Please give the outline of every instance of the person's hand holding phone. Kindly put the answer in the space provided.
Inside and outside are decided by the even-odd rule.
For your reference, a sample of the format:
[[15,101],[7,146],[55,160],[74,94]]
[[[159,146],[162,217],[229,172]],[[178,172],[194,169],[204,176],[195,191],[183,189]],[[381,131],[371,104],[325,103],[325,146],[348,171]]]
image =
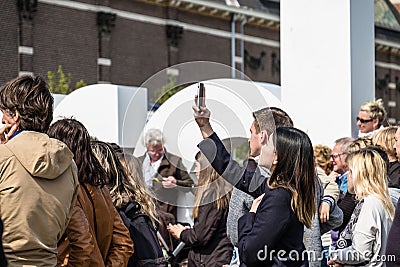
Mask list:
[[168,176],[170,177],[163,177],[163,179],[162,184],[163,188],[172,189],[170,188],[175,188],[177,186],[176,183],[176,179],[172,176]]
[[181,233],[185,230],[191,228],[188,226],[184,226],[178,223],[173,225],[171,223],[167,226],[167,230],[177,239],[180,239]]
[[[214,132],[212,128],[209,120],[210,116],[210,112],[205,105],[205,89],[203,84],[203,86],[201,82],[199,88],[199,93],[203,94],[202,95],[201,97],[199,95],[195,95],[195,105],[191,106],[194,112],[194,116],[195,120],[199,127],[201,131],[203,138],[206,138],[213,134]],[[204,99],[200,102],[200,97]],[[201,90],[202,87],[204,88]]]
[[196,98],[197,107],[199,108],[199,112],[201,112],[201,107],[205,107],[206,106],[205,101],[205,88],[203,83],[199,83],[198,87],[197,100]]

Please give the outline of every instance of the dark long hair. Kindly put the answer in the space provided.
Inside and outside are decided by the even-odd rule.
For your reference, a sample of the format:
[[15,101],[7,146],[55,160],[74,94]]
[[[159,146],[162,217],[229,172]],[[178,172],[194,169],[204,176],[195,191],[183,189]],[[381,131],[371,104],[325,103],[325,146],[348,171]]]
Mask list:
[[315,171],[313,149],[312,144],[308,136],[302,131],[292,127],[277,127],[275,134],[275,148],[277,155],[277,163],[274,167],[269,183],[270,188],[285,188],[291,191],[292,195],[291,205],[298,218],[305,226],[309,228],[316,209],[315,204],[315,195],[316,175]]
[[74,159],[78,169],[78,176],[80,183],[87,183],[94,186],[105,186],[107,174],[106,173],[93,153],[91,149],[89,133],[82,123],[74,119],[62,119],[51,125],[48,131],[49,137],[57,139],[63,142],[67,145],[74,155]]

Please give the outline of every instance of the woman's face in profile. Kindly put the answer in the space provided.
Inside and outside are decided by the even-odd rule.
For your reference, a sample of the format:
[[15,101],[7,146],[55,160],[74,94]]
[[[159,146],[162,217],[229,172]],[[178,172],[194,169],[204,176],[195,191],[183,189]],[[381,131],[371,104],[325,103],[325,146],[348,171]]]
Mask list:
[[193,170],[197,178],[199,179],[199,176],[201,167],[200,162],[196,160],[194,163],[194,170]]

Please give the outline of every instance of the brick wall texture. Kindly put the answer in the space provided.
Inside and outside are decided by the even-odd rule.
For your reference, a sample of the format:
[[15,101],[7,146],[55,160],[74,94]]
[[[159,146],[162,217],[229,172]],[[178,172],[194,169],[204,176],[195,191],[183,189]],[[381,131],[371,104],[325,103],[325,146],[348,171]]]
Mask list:
[[[184,29],[176,47],[170,47],[166,35],[166,26],[148,22],[141,22],[120,16],[116,16],[115,25],[107,35],[108,39],[99,39],[96,11],[92,10],[81,10],[38,1],[37,11],[33,15],[33,21],[20,25],[15,1],[0,1],[2,13],[0,32],[0,57],[1,63],[0,84],[17,76],[19,71],[29,71],[47,77],[47,71],[56,71],[59,65],[63,66],[64,73],[72,73],[72,85],[82,79],[88,84],[104,81],[119,85],[139,86],[154,74],[172,65],[196,60],[217,62],[231,66],[231,39]],[[189,11],[131,0],[77,0],[69,2],[88,4],[95,7],[99,5],[117,10],[150,16],[156,18],[167,19],[223,31],[230,33],[231,23],[229,18],[206,17]],[[247,76],[252,80],[280,84],[280,74],[279,65],[280,53],[279,48],[244,41],[244,47],[249,58],[256,60],[261,58],[258,69],[247,63],[244,69]],[[244,30],[246,35],[272,40],[279,41],[279,31],[246,24]],[[400,72],[377,67],[376,72],[377,80],[389,75],[390,80],[400,79]],[[386,102],[394,98],[398,98],[398,90],[377,89],[377,97],[382,97]],[[386,52],[376,52],[376,59],[385,62],[400,62],[400,57]],[[33,46],[34,55],[18,55],[18,45]],[[97,60],[101,48],[103,57],[109,57],[112,66],[98,66]],[[236,40],[236,55],[240,56],[240,41]],[[389,116],[398,116],[397,111],[392,109]],[[155,88],[150,88],[149,96],[154,94]],[[240,23],[236,23],[236,32],[239,33]],[[17,37],[22,30],[21,38]],[[239,71],[241,66],[237,64]]]
[[[3,38],[0,39],[0,57],[3,63],[2,71],[0,75],[0,84],[15,77],[20,70],[29,71],[47,77],[47,71],[56,71],[59,65],[63,65],[63,72],[72,74],[72,85],[82,79],[88,84],[96,83],[107,78],[109,83],[137,86],[141,84],[155,73],[171,65],[198,60],[219,62],[227,65],[231,65],[230,39],[208,34],[204,34],[184,29],[177,47],[169,48],[166,33],[166,26],[137,21],[117,16],[108,41],[99,42],[98,28],[96,22],[97,15],[95,11],[82,10],[39,2],[31,23],[32,27],[30,31],[25,30],[21,38],[23,45],[32,46],[34,50],[34,55],[22,55],[18,57],[18,30],[21,28],[18,23],[18,12],[14,1],[1,1],[2,17],[0,32]],[[107,1],[98,1],[83,0],[79,2],[92,5],[101,4],[117,10],[137,13],[158,18],[169,19],[230,32],[230,20],[204,16],[180,10],[134,1],[123,0]],[[251,55],[258,56],[261,51],[265,51],[264,67],[257,70],[249,69],[247,75],[260,81],[269,82],[279,82],[279,74],[272,76],[269,70],[270,52],[278,50],[266,46],[244,43]],[[251,26],[251,33],[255,36],[279,40],[279,32]],[[98,67],[97,60],[99,53],[99,45],[104,49],[109,49],[109,56],[113,64],[109,67]],[[237,56],[241,52],[237,41]],[[19,64],[18,58],[23,58]]]

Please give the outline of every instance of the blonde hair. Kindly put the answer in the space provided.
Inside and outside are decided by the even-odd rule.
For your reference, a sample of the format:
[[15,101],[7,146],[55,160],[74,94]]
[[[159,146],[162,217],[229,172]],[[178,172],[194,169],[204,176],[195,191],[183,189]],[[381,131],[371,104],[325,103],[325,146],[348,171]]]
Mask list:
[[328,146],[324,145],[317,145],[313,147],[314,155],[316,164],[326,171],[324,172],[328,175],[332,172],[333,168],[333,164],[330,160],[332,151]]
[[382,148],[387,154],[389,158],[395,159],[396,157],[396,151],[394,147],[395,141],[394,137],[398,127],[396,126],[390,126],[382,129],[373,135],[373,141],[374,145],[376,145]]
[[158,223],[157,216],[155,209],[156,207],[151,195],[147,188],[144,184],[144,180],[141,173],[142,171],[136,158],[128,154],[116,153],[113,149],[110,144],[100,141],[92,141],[91,144],[92,149],[95,155],[107,173],[108,179],[108,186],[114,206],[118,209],[124,209],[130,202],[135,201],[140,204],[143,212],[149,216],[154,226]]
[[386,211],[393,220],[394,212],[394,208],[389,194],[388,187],[387,167],[385,162],[378,152],[373,149],[363,148],[363,149],[353,152],[348,156],[346,160],[350,170],[353,181],[356,198],[360,200],[370,195],[376,196],[382,203]]
[[229,207],[230,198],[231,194],[232,186],[227,182],[219,175],[202,155],[199,152],[196,156],[196,160],[198,160],[200,164],[199,180],[198,181],[195,193],[195,201],[192,216],[197,219],[198,215],[198,210],[201,205],[204,205],[209,203],[214,202],[217,210],[225,209]]
[[371,119],[378,119],[379,125],[379,126],[383,124],[383,123],[386,118],[387,113],[386,112],[383,104],[383,100],[382,99],[378,99],[374,101],[369,101],[364,103],[360,108],[360,111],[364,111],[370,114]]
[[347,148],[346,152],[349,153],[351,153],[360,150],[360,149],[368,147],[373,145],[372,140],[371,138],[365,137],[361,137],[351,142]]
[[131,186],[128,192],[130,198],[134,199],[141,204],[143,210],[151,219],[154,225],[158,222],[156,209],[156,205],[152,196],[154,195],[152,191],[145,185],[143,176],[141,166],[138,159],[132,155],[128,154],[120,153],[118,157],[122,166],[123,166],[127,173],[128,182]]

